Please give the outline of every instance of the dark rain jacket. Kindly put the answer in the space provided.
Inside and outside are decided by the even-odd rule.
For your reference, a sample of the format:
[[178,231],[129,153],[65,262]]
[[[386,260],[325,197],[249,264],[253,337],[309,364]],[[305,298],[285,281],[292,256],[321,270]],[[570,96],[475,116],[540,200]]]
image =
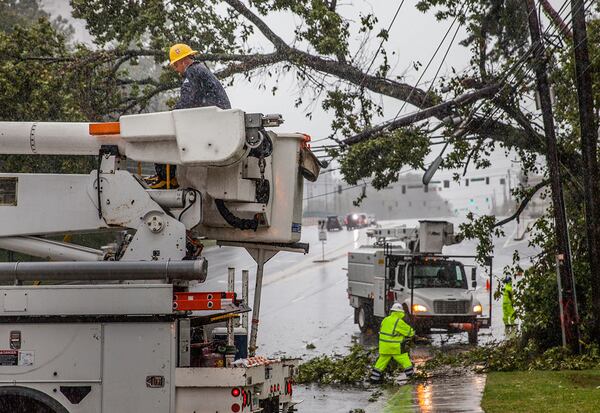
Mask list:
[[184,73],[184,79],[181,88],[179,102],[175,105],[175,109],[180,109],[211,106],[216,106],[222,109],[230,109],[231,105],[228,97],[223,87],[215,75],[202,64],[198,62],[194,62],[188,67]]

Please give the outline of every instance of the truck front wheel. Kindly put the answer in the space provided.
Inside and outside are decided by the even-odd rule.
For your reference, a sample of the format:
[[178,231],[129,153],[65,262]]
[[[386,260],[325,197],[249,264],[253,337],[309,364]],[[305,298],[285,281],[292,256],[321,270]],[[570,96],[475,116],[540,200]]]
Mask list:
[[361,332],[366,333],[369,329],[373,329],[375,325],[373,314],[372,306],[368,304],[363,304],[358,308],[357,319],[357,323]]

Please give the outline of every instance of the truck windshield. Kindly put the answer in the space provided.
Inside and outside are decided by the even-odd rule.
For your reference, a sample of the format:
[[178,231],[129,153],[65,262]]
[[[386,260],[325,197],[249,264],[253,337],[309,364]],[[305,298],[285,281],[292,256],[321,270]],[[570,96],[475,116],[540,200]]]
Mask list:
[[[441,262],[437,263],[415,264],[411,267],[413,267],[414,288],[457,288],[466,289],[468,288],[463,266],[455,262]],[[409,269],[408,277],[409,283],[409,288],[412,288],[411,277],[410,273],[411,269]]]

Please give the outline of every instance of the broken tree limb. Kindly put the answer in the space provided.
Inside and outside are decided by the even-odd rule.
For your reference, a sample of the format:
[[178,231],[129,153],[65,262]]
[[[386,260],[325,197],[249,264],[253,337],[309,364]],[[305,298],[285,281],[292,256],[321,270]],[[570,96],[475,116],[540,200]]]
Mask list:
[[494,226],[494,228],[497,227],[502,226],[518,218],[522,212],[526,207],[536,193],[542,188],[549,184],[549,180],[547,179],[540,182],[531,188],[530,189],[527,195],[521,202],[515,213],[509,217],[497,222]]
[[376,137],[382,133],[400,128],[431,117],[436,117],[440,118],[451,115],[452,111],[455,107],[467,104],[485,98],[487,98],[497,93],[501,86],[498,82],[474,91],[462,94],[452,100],[429,107],[423,110],[400,117],[391,121],[366,130],[343,141],[344,144],[351,145]]

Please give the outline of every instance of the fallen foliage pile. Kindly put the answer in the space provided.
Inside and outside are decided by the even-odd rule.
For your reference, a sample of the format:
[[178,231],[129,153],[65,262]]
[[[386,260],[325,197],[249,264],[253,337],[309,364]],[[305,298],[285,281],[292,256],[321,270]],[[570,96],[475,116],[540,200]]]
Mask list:
[[519,345],[515,340],[499,343],[493,343],[488,345],[477,347],[469,351],[454,354],[441,351],[437,351],[432,358],[425,362],[423,367],[426,372],[432,371],[444,366],[467,367],[473,367],[477,372],[500,371],[551,370],[576,370],[591,369],[600,367],[600,349],[595,345],[584,347],[581,355],[573,355],[567,349],[560,347],[553,347],[543,352],[533,341],[524,346]]
[[338,384],[356,385],[361,384],[370,373],[370,369],[376,358],[376,351],[371,349],[366,349],[359,345],[354,345],[350,350],[349,354],[345,356],[337,355],[331,356],[323,355],[312,359],[300,365],[296,379],[297,383]]

